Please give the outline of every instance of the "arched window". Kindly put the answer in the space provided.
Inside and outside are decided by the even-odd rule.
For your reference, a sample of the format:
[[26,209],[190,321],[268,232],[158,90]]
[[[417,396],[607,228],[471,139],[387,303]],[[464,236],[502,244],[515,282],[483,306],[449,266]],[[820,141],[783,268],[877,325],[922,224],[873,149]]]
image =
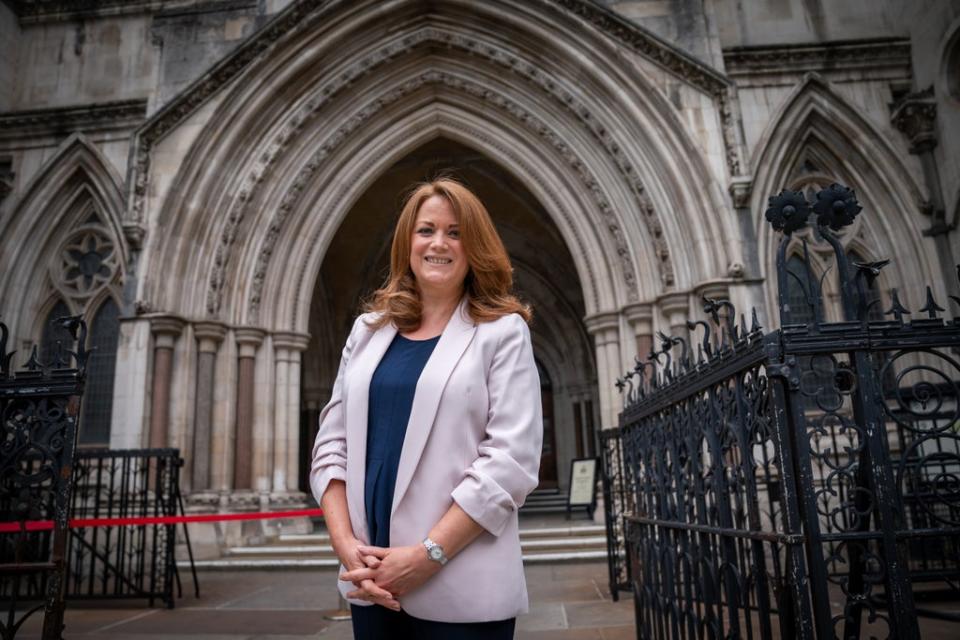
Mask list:
[[62,366],[67,367],[74,365],[67,351],[74,349],[74,341],[69,331],[56,323],[57,318],[71,315],[70,309],[61,299],[54,306],[48,314],[44,322],[42,332],[39,357],[41,362],[45,365],[51,365],[57,355],[57,343],[60,342],[60,355],[64,362]]
[[83,408],[80,426],[80,444],[109,444],[110,428],[112,413],[114,378],[119,329],[119,308],[111,298],[107,298],[95,315],[90,330],[89,344],[92,349],[88,362],[85,389],[82,402]]
[[816,321],[822,321],[822,299],[818,281],[803,259],[795,255],[787,259],[786,268],[788,275],[788,284],[789,324],[810,324]]

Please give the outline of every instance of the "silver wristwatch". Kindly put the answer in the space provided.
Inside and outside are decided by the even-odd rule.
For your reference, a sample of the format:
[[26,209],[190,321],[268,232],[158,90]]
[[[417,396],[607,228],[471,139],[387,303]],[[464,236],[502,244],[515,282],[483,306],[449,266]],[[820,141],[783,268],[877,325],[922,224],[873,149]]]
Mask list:
[[442,546],[434,542],[429,537],[424,539],[422,543],[427,551],[428,558],[443,565],[447,563],[448,559],[444,553]]

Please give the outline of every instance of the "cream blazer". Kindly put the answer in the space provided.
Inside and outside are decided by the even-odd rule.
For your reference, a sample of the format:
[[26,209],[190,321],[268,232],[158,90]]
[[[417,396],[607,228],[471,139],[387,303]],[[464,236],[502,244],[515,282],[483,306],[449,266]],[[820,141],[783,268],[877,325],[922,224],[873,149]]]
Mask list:
[[[393,546],[419,545],[454,501],[485,530],[426,583],[400,599],[403,609],[415,617],[446,622],[475,622],[508,619],[529,610],[518,530],[518,509],[538,483],[543,428],[539,377],[534,360],[528,326],[518,314],[509,314],[491,322],[476,324],[468,317],[465,297],[449,320],[418,381],[401,455],[391,512],[390,539]],[[357,538],[369,543],[364,501],[365,459],[369,385],[372,375],[398,330],[390,322],[374,332],[364,323],[372,314],[361,315],[355,322],[345,346],[330,401],[320,414],[320,426],[313,450],[310,484],[318,503],[332,478],[345,480],[350,522]],[[344,596],[354,585],[338,579],[338,587]]]

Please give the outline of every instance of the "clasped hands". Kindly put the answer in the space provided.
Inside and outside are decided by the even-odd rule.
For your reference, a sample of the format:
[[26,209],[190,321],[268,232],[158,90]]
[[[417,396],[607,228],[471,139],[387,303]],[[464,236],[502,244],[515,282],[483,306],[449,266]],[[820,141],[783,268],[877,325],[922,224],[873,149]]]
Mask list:
[[354,539],[341,557],[347,570],[339,578],[353,583],[357,589],[346,594],[348,598],[370,601],[398,612],[401,607],[398,598],[424,583],[441,568],[440,564],[429,559],[425,548],[421,545],[385,548],[365,545]]

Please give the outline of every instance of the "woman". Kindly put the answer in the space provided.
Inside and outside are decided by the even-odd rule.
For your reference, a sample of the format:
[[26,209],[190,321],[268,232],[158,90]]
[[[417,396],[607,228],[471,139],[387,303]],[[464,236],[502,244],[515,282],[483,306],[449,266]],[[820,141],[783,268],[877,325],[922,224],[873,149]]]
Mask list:
[[393,236],[390,277],[355,322],[346,343],[330,401],[321,414],[310,478],[313,493],[323,508],[332,543],[342,563],[339,588],[352,605],[355,638],[512,638],[516,615],[528,609],[518,530],[518,509],[537,484],[542,438],[540,387],[527,325],[531,312],[511,294],[512,274],[509,258],[485,208],[469,189],[448,178],[420,185],[405,202]]

